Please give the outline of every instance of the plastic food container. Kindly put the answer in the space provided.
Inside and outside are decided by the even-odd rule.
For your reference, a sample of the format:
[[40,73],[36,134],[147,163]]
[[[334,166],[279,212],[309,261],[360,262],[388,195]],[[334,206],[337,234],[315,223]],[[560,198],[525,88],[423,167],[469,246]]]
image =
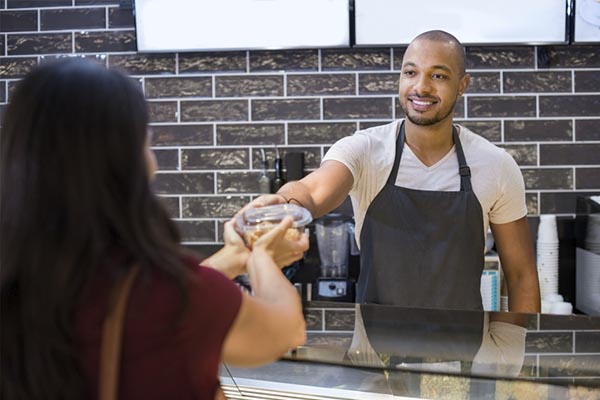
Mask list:
[[296,240],[304,230],[305,226],[312,221],[312,215],[307,209],[293,204],[280,204],[255,208],[250,208],[244,211],[236,220],[236,229],[243,237],[248,247],[252,248],[253,244],[264,234],[281,222],[285,217],[289,216],[293,217],[294,221],[292,226],[286,233],[286,237],[291,240]]

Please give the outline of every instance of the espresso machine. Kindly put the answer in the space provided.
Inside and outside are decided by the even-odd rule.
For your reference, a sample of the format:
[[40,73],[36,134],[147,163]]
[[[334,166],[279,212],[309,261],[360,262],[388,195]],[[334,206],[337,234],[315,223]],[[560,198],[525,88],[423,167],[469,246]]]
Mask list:
[[320,263],[319,268],[320,274],[312,286],[312,300],[354,302],[355,298],[355,281],[349,276],[349,261],[351,252],[355,247],[353,232],[354,225],[350,217],[336,213],[330,213],[314,221]]

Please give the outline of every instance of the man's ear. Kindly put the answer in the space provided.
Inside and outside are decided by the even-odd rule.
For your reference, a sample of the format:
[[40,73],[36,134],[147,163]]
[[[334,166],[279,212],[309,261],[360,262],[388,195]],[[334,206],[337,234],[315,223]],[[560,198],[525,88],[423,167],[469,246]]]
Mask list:
[[460,96],[462,96],[467,89],[470,82],[471,77],[469,74],[465,74],[461,79],[459,83],[458,94]]

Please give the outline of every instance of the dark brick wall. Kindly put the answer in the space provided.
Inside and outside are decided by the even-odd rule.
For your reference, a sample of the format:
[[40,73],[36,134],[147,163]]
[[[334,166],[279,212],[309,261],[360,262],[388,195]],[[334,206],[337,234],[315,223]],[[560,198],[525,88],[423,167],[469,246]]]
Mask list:
[[[396,98],[399,67],[405,48],[366,48],[137,54],[132,9],[119,7],[119,0],[6,0],[0,3],[0,108],[7,102],[16,82],[35,65],[51,58],[77,55],[95,59],[108,66],[126,69],[142,86],[147,96],[154,130],[154,146],[160,166],[156,187],[183,231],[185,240],[196,249],[211,251],[218,245],[220,225],[257,192],[260,148],[264,147],[273,168],[274,144],[283,155],[288,151],[305,151],[307,169],[315,169],[328,147],[339,138],[352,134],[355,130],[388,122],[403,115]],[[521,166],[526,181],[528,208],[532,217],[541,213],[574,214],[577,194],[600,194],[600,47],[592,45],[559,46],[475,46],[467,48],[467,66],[472,76],[472,85],[456,106],[455,115],[458,121],[510,152]],[[542,51],[549,62],[542,69],[536,60]]]

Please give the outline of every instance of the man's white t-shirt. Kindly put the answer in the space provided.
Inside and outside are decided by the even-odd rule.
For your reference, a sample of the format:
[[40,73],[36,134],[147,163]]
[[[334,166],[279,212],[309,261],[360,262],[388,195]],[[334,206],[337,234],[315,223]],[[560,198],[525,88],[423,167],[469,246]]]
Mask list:
[[[480,203],[483,213],[483,231],[485,236],[490,222],[494,224],[501,224],[511,222],[521,218],[527,214],[523,177],[518,166],[512,157],[505,151],[464,127],[456,125],[467,163],[471,171],[471,179],[473,190]],[[393,166],[396,146],[396,139],[402,119],[388,124],[358,131],[354,135],[343,138],[336,142],[325,155],[322,162],[333,160],[340,162],[346,166],[353,175],[354,181],[350,194],[355,216],[357,242],[360,246],[360,233],[368,207],[384,186]],[[460,179],[455,146],[437,163],[428,167],[420,161],[405,143],[395,184],[402,187],[419,190],[460,191]]]

